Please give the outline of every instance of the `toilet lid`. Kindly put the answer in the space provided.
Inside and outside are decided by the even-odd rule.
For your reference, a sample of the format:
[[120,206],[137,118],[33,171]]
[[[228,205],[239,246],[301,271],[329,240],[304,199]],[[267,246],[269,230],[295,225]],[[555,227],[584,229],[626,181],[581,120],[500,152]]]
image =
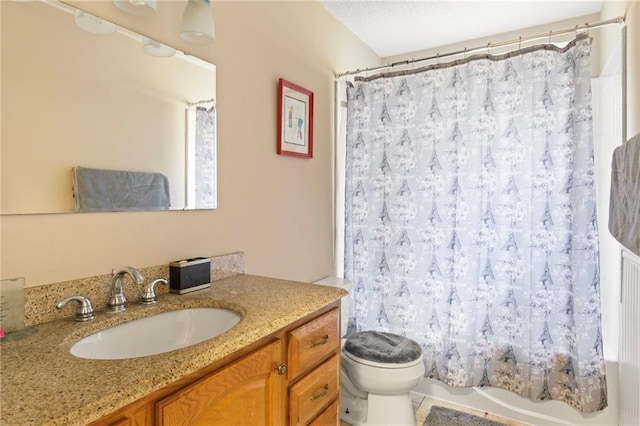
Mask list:
[[406,337],[390,333],[375,331],[364,331],[350,334],[347,339],[344,345],[344,350],[346,353],[363,360],[387,364],[407,364],[422,358],[422,349],[418,343]]

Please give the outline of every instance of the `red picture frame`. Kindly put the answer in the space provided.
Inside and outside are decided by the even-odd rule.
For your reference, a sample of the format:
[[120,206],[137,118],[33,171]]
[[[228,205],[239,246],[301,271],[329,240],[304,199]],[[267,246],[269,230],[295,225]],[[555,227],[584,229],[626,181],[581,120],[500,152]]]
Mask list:
[[313,154],[313,118],[314,96],[313,92],[280,77],[278,88],[278,124],[277,153],[280,155],[297,157],[302,158],[312,158]]

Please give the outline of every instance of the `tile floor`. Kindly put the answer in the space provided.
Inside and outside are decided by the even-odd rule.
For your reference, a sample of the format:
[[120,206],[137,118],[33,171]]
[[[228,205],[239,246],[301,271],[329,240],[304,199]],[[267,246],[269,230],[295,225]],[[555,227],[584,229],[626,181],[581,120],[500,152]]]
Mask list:
[[[425,420],[430,410],[433,405],[438,405],[443,407],[455,409],[461,411],[491,420],[504,423],[510,426],[530,426],[530,425],[496,415],[475,410],[465,407],[457,405],[423,395],[418,393],[413,392],[411,394],[414,410],[416,414],[416,426],[423,426]],[[351,426],[348,423],[341,421],[341,426]]]

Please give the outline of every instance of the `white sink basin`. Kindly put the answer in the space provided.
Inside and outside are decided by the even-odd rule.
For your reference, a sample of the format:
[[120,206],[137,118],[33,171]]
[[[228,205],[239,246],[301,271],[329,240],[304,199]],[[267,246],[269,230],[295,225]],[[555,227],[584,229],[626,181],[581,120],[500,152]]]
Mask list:
[[214,308],[192,308],[161,313],[114,326],[83,338],[72,346],[70,351],[72,355],[81,358],[105,360],[135,358],[158,354],[182,348],[199,343],[219,335],[230,329],[240,321],[240,314],[229,310]]

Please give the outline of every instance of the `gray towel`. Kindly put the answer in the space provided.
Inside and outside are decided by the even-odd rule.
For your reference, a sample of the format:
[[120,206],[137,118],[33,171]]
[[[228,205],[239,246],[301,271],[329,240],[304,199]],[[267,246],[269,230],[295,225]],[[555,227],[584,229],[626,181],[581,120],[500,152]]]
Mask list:
[[159,210],[166,210],[170,207],[169,185],[167,177],[160,173],[149,173],[113,170],[95,169],[76,166],[72,169],[75,203],[75,211],[80,212],[134,211]]
[[640,256],[640,135],[636,135],[624,144],[616,148],[613,152],[609,217],[609,229],[611,233],[622,245],[635,254]]

